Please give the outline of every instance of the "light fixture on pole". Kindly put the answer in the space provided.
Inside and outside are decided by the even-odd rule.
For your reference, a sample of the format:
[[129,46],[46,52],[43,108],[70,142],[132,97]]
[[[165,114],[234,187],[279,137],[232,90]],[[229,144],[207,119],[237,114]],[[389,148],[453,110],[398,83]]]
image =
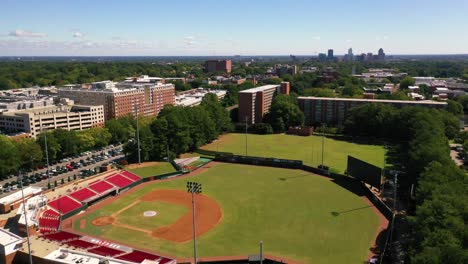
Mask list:
[[192,202],[193,222],[193,238],[194,244],[193,242],[194,252],[194,263],[196,264],[197,262],[197,258],[196,239],[196,231],[195,212],[195,194],[200,194],[202,191],[202,186],[200,183],[194,182],[187,182],[187,192],[191,193],[192,197]]
[[23,184],[23,176],[21,171],[19,172],[18,181],[20,185],[22,198],[23,210],[23,211],[25,222],[25,227],[26,231],[28,248],[29,260],[30,264],[33,264],[31,252],[31,247],[29,233],[28,218],[27,214],[26,205],[24,197]]

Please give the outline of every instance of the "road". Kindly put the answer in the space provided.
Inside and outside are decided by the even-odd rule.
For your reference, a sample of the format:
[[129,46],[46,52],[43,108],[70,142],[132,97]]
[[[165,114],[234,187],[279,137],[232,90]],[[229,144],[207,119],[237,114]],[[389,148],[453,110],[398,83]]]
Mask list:
[[[76,178],[79,179],[80,170],[89,169],[93,169],[96,167],[100,166],[105,163],[108,163],[114,160],[119,159],[126,156],[124,154],[120,154],[105,160],[96,162],[95,164],[91,164],[87,166],[83,166],[79,168],[72,171],[54,176],[51,175],[50,180],[52,187],[55,180],[60,184],[61,179],[64,179],[66,183],[69,176],[72,180],[75,173],[78,177]],[[88,155],[81,156],[70,160],[68,162],[58,163],[54,165],[50,165],[50,170],[55,169],[56,166],[64,166],[69,163],[73,161],[78,162],[82,159],[84,160],[93,155],[97,155],[104,151],[108,151],[117,149],[122,147],[124,145],[118,145],[111,148],[107,148],[102,150],[97,151]],[[43,180],[29,185],[30,186],[47,187],[48,182],[47,178]],[[9,183],[13,181],[17,181],[17,176],[12,178],[1,181],[0,182],[2,186],[6,183]],[[48,168],[43,168],[45,169],[36,170],[32,172],[28,173],[28,175],[39,173],[41,174],[46,172]],[[7,193],[1,193],[0,198],[16,192],[16,191],[11,191]]]
[[462,147],[461,146],[460,144],[450,144],[450,155],[452,159],[457,164],[455,165],[460,166],[464,164],[463,160],[459,158],[458,154],[460,153],[454,148],[458,147]]

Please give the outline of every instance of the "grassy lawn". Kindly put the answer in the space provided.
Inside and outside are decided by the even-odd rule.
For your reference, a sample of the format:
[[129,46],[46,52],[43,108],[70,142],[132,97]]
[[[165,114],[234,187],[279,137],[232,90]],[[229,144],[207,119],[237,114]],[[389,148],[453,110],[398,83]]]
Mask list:
[[168,162],[161,162],[154,166],[143,167],[139,168],[127,169],[131,172],[143,178],[159,175],[176,171],[172,164]]
[[[247,142],[248,148],[246,153],[250,156],[269,157],[302,160],[306,165],[317,166],[322,163],[322,137],[318,136],[313,136],[305,137],[280,134],[268,135],[261,135],[247,134]],[[376,166],[383,167],[384,163],[384,147],[380,145],[367,145],[337,140],[329,138],[325,138],[324,143],[324,164],[342,173],[346,170],[347,158],[347,154],[363,160]],[[233,134],[224,135],[221,140],[209,144],[202,147],[204,149],[213,151],[228,152],[245,155],[245,134]]]
[[[178,205],[161,201],[154,201],[150,202],[142,201],[137,204],[124,211],[117,216],[116,219],[120,223],[138,227],[143,227],[146,229],[151,230],[174,223],[178,219],[184,215],[188,211],[185,207]],[[156,211],[157,215],[153,217],[144,217],[143,214],[146,211]]]
[[[379,222],[379,218],[360,196],[327,179],[303,171],[264,167],[232,164],[221,164],[210,168],[195,177],[203,186],[203,193],[215,199],[223,208],[223,217],[220,223],[207,233],[197,239],[197,246],[200,257],[227,255],[244,255],[253,254],[258,251],[258,241],[263,240],[265,253],[294,259],[308,263],[363,263],[374,240]],[[192,242],[174,243],[161,239],[157,239],[129,229],[108,226],[97,228],[89,224],[91,220],[100,215],[110,214],[130,203],[141,196],[156,189],[174,189],[185,190],[188,179],[180,178],[147,185],[137,192],[128,194],[97,211],[77,219],[74,225],[79,231],[107,239],[119,241],[157,252],[182,257],[192,257]],[[79,221],[84,218],[88,221],[85,228],[81,231]],[[137,222],[143,229],[145,223]]]

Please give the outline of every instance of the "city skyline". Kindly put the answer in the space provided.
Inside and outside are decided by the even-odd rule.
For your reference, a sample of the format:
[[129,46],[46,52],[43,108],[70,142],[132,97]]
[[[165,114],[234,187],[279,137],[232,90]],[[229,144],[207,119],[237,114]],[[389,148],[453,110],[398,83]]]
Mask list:
[[378,49],[383,48],[388,55],[421,54],[468,54],[468,36],[462,33],[468,24],[465,14],[468,9],[468,2],[460,0],[445,1],[443,6],[437,1],[425,1],[423,6],[416,1],[393,1],[391,5],[383,5],[368,0],[352,3],[345,1],[281,1],[256,1],[252,3],[246,0],[231,2],[208,0],[197,2],[178,0],[168,2],[138,1],[88,1],[65,2],[52,0],[39,2],[29,1],[7,1],[2,2],[3,11],[0,20],[0,56],[214,56],[247,55],[317,55],[333,48],[335,55],[344,55],[351,47],[355,55],[370,52],[377,54]]

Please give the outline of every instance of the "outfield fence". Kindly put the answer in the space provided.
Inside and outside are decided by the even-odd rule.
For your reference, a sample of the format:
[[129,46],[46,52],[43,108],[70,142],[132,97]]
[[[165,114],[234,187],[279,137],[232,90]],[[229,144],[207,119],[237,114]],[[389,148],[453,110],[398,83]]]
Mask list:
[[355,183],[362,191],[364,195],[379,211],[388,220],[388,224],[385,231],[385,237],[383,241],[383,245],[379,245],[381,251],[380,259],[383,258],[389,242],[394,220],[394,212],[380,199],[362,182],[358,179],[342,174],[331,172],[330,171],[306,165],[303,164],[303,161],[297,160],[291,160],[270,158],[254,157],[229,154],[222,154],[218,153],[215,157],[215,161],[253,165],[265,166],[283,168],[300,169],[309,172],[337,180],[346,180]]

